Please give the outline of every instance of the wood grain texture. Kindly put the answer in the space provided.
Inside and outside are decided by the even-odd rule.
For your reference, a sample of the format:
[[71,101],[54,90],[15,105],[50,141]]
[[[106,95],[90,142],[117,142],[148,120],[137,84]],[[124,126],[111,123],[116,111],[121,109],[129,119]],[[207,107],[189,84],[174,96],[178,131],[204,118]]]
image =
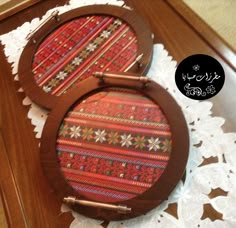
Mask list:
[[[7,149],[7,155],[11,166],[14,179],[18,194],[23,203],[25,218],[27,222],[27,226],[34,227],[53,227],[53,225],[57,226],[60,222],[60,204],[52,195],[51,191],[46,182],[42,172],[39,160],[39,150],[38,145],[39,141],[35,140],[35,136],[33,132],[33,128],[27,118],[26,119],[28,107],[23,107],[21,104],[22,97],[16,92],[17,90],[16,84],[12,83],[9,88],[6,83],[10,83],[11,79],[10,77],[0,77],[1,83],[1,96],[3,98],[3,115],[4,123],[2,127],[3,137],[4,142]],[[14,205],[15,201],[13,197],[8,198],[9,205]],[[15,213],[11,213],[11,218],[15,217]],[[5,190],[12,187],[7,185]],[[22,213],[21,209],[18,213]],[[6,82],[2,79],[7,79]]]
[[[6,213],[7,213],[6,210],[5,204],[3,202],[3,197],[1,193],[0,196],[0,227],[7,227],[9,226],[8,221],[7,215],[8,216]],[[0,185],[0,194],[1,192],[1,183]]]
[[[9,218],[13,219],[17,218],[22,227],[68,227],[72,220],[72,216],[66,214],[60,216],[60,204],[54,196],[43,175],[39,160],[39,150],[38,145],[39,141],[35,139],[35,133],[33,133],[33,127],[27,118],[27,114],[29,107],[22,106],[22,100],[24,95],[17,92],[19,88],[19,83],[13,81],[10,66],[7,62],[3,52],[3,47],[1,44],[0,52],[0,129],[5,149],[4,153],[7,157],[9,162],[9,166],[1,165],[1,173],[11,173],[3,188],[1,180],[1,188],[13,189],[13,196],[9,196],[6,201],[13,209],[9,211]],[[163,43],[165,47],[173,58],[179,62],[184,58],[192,54],[201,53],[211,55],[220,61],[225,70],[227,81],[222,92],[213,99],[214,105],[214,115],[219,115],[224,117],[228,120],[225,129],[229,131],[236,130],[235,99],[234,93],[235,85],[235,72],[229,63],[220,56],[216,48],[224,50],[224,45],[219,41],[214,50],[198,33],[176,10],[165,1],[141,0],[127,0],[126,2],[131,6],[143,17],[148,21],[155,36],[155,42]],[[42,1],[0,22],[0,35],[12,30],[23,24],[26,21],[30,21],[36,17],[41,17],[47,10],[56,6],[65,4],[67,0],[52,0],[48,1]],[[218,216],[213,212],[207,209],[207,216]],[[218,34],[213,34],[212,40]],[[1,148],[0,153],[3,153]]]
[[168,4],[184,19],[189,26],[191,26],[194,31],[215,51],[216,51],[218,55],[222,57],[222,59],[226,62],[231,66],[233,70],[236,70],[236,54],[234,49],[219,36],[216,33],[213,29],[212,29],[206,24],[203,21],[198,15],[194,14],[193,13],[191,9],[181,1],[175,1],[167,0]]
[[23,0],[21,1],[17,0],[11,0],[1,5],[0,6],[0,20],[1,20],[14,14],[36,3],[40,1],[41,0]]
[[[18,191],[10,164],[7,155],[7,151],[2,137],[1,130],[0,133],[0,158],[1,156],[0,165],[1,169],[0,176],[0,210],[0,227],[5,227],[9,226],[13,227],[16,226],[21,227],[25,227],[25,222],[24,211],[22,207],[22,203],[19,197]],[[15,214],[15,216],[11,215]]]

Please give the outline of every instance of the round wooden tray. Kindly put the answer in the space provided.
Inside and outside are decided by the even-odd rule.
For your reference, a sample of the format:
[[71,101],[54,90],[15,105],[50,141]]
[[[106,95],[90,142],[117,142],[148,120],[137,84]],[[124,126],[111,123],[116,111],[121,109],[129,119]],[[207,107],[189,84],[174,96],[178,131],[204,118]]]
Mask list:
[[[158,205],[167,198],[183,175],[188,157],[189,143],[188,129],[181,109],[167,91],[153,81],[149,81],[145,84],[126,75],[126,79],[109,78],[105,77],[101,79],[90,77],[81,82],[78,88],[71,89],[66,95],[61,97],[48,117],[43,131],[41,143],[41,162],[44,172],[53,188],[56,196],[62,201],[67,197],[72,196],[84,203],[83,199],[92,203],[93,207],[77,204],[71,205],[72,208],[80,213],[93,218],[107,220],[119,220],[131,218],[144,214]],[[119,206],[123,205],[132,209],[130,213],[122,214],[114,211],[96,207],[97,203],[102,203]]]
[[30,37],[28,42],[23,51],[19,63],[19,79],[26,94],[34,102],[48,109],[52,109],[60,96],[89,76],[94,71],[105,71],[133,72],[141,75],[145,74],[149,67],[152,56],[152,34],[148,26],[135,12],[121,7],[106,5],[94,5],[75,9],[60,15],[54,12],[51,18],[34,33]]

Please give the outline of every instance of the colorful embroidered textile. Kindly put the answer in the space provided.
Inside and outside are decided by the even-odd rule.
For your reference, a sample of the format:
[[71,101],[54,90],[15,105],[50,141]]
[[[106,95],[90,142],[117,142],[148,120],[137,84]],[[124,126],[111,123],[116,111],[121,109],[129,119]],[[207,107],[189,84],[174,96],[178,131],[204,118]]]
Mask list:
[[81,17],[66,23],[50,34],[42,43],[36,52],[32,65],[33,72],[35,76],[36,83],[46,92],[56,95],[60,95],[68,90],[68,88],[89,76],[95,71],[125,71],[128,66],[134,61],[137,55],[137,40],[134,31],[125,23],[119,19],[107,16],[90,16],[86,17]]
[[63,174],[75,190],[80,194],[94,200],[98,200],[108,202],[112,202],[124,200],[132,198],[142,193],[152,186],[162,174],[168,163],[171,151],[171,134],[170,127],[167,120],[159,106],[151,100],[136,91],[118,88],[110,88],[92,95],[74,105],[74,106],[67,114],[61,125],[58,135],[57,142],[57,152]]

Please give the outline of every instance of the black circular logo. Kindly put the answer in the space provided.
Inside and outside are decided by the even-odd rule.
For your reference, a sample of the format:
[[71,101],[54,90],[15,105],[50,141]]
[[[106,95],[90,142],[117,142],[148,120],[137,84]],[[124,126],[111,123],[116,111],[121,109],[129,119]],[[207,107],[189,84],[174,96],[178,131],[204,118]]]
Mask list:
[[220,91],[224,84],[225,76],[223,68],[219,62],[211,56],[201,54],[197,54],[188,57],[181,62],[178,66],[176,70],[175,77],[175,81],[177,86],[181,93],[188,97],[192,99],[199,100],[203,100],[208,99],[216,95]]

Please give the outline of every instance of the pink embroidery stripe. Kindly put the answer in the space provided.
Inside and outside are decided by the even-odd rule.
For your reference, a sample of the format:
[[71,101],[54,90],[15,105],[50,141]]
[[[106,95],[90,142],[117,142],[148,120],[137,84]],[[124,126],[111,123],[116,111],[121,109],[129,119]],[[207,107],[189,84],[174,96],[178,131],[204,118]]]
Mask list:
[[72,141],[60,139],[58,139],[57,142],[60,145],[57,145],[57,150],[61,150],[72,149],[74,153],[79,154],[79,150],[84,152],[97,154],[97,156],[102,155],[107,156],[111,156],[112,160],[116,157],[118,158],[122,158],[130,160],[130,156],[132,156],[132,161],[138,161],[150,163],[154,164],[158,164],[160,166],[165,166],[167,161],[169,160],[169,155],[167,156],[162,155],[158,154],[154,154],[142,152],[137,152],[130,150],[126,148],[123,149],[115,147],[115,148],[110,145],[110,147],[106,146],[99,146],[98,143],[92,144],[93,143],[88,144],[84,142]]
[[[136,37],[133,37],[130,42],[129,42],[123,47],[124,48],[120,50],[116,55],[117,56],[115,56],[105,65],[103,70],[107,69],[111,64],[121,56],[122,52],[124,52],[136,39]],[[136,54],[133,56],[131,56],[131,59],[135,57],[136,55]]]
[[[52,94],[60,95],[64,92],[73,84],[88,70],[90,66],[94,64],[96,60],[100,58],[114,43],[116,41],[126,32],[125,27],[125,25],[122,25],[107,41],[102,44],[102,46],[97,49],[89,58],[84,61],[82,65],[81,65],[65,80],[55,89],[53,90]],[[121,31],[125,31],[123,32],[121,34]],[[116,36],[119,34],[120,34],[118,37]],[[77,75],[76,76],[76,77],[73,76]]]
[[[97,121],[98,121],[105,126],[110,123],[119,124],[124,124],[128,127],[132,127],[141,128],[141,131],[144,127],[148,127],[150,129],[160,130],[165,131],[169,131],[170,136],[171,134],[169,124],[166,122],[160,122],[162,123],[155,121],[156,122],[139,120],[134,120],[127,118],[122,118],[105,115],[94,114],[86,113],[87,112],[79,113],[74,113],[74,112],[69,115],[68,114],[68,118],[71,118],[71,120],[68,120],[68,123],[74,123],[72,119],[78,119],[79,117],[79,120],[84,121],[88,120],[89,122],[86,123],[91,123],[92,121],[96,121],[93,123],[97,123]],[[85,122],[80,122],[83,123]]]
[[[51,52],[51,54],[46,57],[48,58],[46,58],[37,65],[33,70],[34,71],[36,70],[44,63],[53,55],[57,52],[57,50],[64,46],[64,44],[65,44],[71,39],[84,27],[89,23],[92,18],[92,17],[88,20],[81,26],[68,37],[59,45],[58,46],[56,50],[55,48],[55,50]],[[43,48],[41,50],[47,47],[47,42],[45,43],[43,43]],[[59,33],[60,32],[55,32],[52,34],[56,33],[60,35],[62,31]],[[69,25],[67,26],[62,26],[67,28]],[[65,30],[64,28],[63,30]],[[54,38],[55,40],[55,37]],[[36,54],[37,56],[37,53]]]
[[91,33],[86,34],[86,35],[87,36],[83,37],[83,41],[78,43],[72,50],[72,51],[67,54],[62,60],[47,72],[46,72],[42,78],[44,78],[44,80],[42,81],[40,80],[37,82],[41,81],[39,84],[39,86],[43,86],[47,81],[53,77],[61,70],[80,52],[84,49],[85,49],[89,42],[93,39],[107,26],[112,22],[113,18],[109,19],[107,18],[104,19],[105,24],[102,23],[95,27]]
[[[106,201],[110,201],[111,199],[113,202],[112,198],[116,199],[116,201],[120,201],[122,200],[129,199],[135,196],[136,194],[129,193],[125,192],[121,192],[118,190],[113,190],[108,188],[104,188],[97,186],[88,185],[80,183],[78,183],[72,181],[74,180],[70,181],[74,189],[75,188],[79,192],[84,195],[86,196],[86,195],[90,198],[94,198],[92,199],[99,197],[99,200],[102,194],[102,197],[106,197],[107,198]],[[112,182],[111,184],[113,184]]]
[[36,55],[40,54],[50,43],[54,41],[54,39],[68,28],[71,24],[72,23],[69,23],[65,25],[58,28],[57,30],[53,31],[51,35],[46,39],[45,40],[44,42],[43,40],[43,45],[40,45],[39,48],[35,54]]
[[103,180],[112,181],[120,183],[134,185],[146,188],[150,188],[151,186],[151,184],[143,182],[131,180],[124,179],[108,176],[106,176],[94,173],[84,172],[79,170],[75,170],[66,168],[62,168],[60,169],[64,172],[76,174],[87,176],[93,178],[98,178]]
[[93,189],[87,188],[80,186],[71,186],[80,194],[84,196],[88,199],[96,200],[97,201],[113,203],[123,201],[129,199],[129,198],[133,198],[135,195],[128,197],[123,194],[119,194],[118,192],[115,194],[110,192],[102,191],[97,191]]
[[[116,92],[112,90],[114,89],[115,91],[115,87],[109,90],[105,91],[107,90],[100,91],[98,95],[94,95],[90,98],[89,96],[87,99],[84,100],[89,103],[98,101],[101,102],[111,102],[117,104],[127,104],[133,106],[148,107],[153,108],[160,107],[149,98],[143,96],[145,95],[141,94],[133,93],[129,93],[126,91],[118,91]],[[79,109],[81,107],[79,106],[74,108],[76,109],[75,110]]]
[[[108,94],[104,93],[104,97],[103,97],[99,99],[98,97],[97,101],[103,100],[101,101],[104,102],[111,102],[115,104],[121,104],[133,106],[136,106],[144,108],[156,108],[158,105],[153,102],[150,101],[152,100],[144,99],[146,100],[138,99],[138,96],[135,100],[135,97],[131,98],[124,96],[123,97],[121,92],[120,94],[122,95],[118,96],[114,96],[109,92],[106,93]],[[91,102],[96,102],[96,99],[90,100],[92,99],[88,99],[88,103]],[[78,108],[80,108],[79,105]],[[77,108],[74,109],[77,110]]]
[[124,192],[131,193],[139,194],[146,190],[146,187],[134,186],[131,184],[122,184],[115,181],[111,182],[110,180],[104,179],[95,178],[87,177],[82,175],[65,172],[64,173],[64,174],[67,180],[71,181],[75,181],[79,183],[83,183],[89,185],[97,186],[102,187]]

